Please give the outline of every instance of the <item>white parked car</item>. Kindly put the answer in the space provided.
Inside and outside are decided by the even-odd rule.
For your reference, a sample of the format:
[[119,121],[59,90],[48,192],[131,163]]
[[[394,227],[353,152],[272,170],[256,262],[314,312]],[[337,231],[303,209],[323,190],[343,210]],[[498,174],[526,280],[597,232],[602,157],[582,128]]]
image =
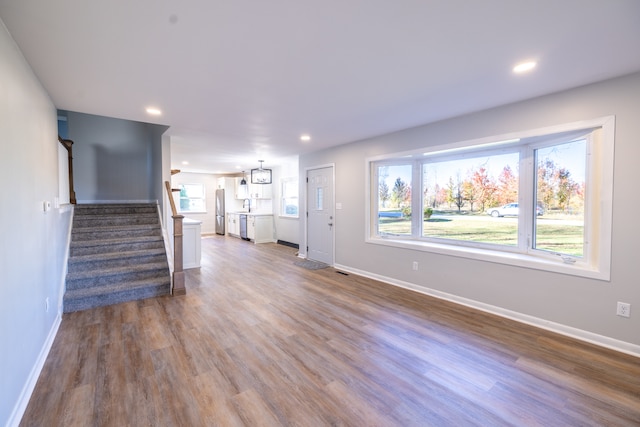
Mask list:
[[[518,203],[510,203],[499,207],[491,208],[487,210],[487,214],[491,215],[492,217],[515,216],[519,215],[519,210]],[[543,215],[544,211],[542,207],[538,206],[536,208],[536,214],[539,216]]]

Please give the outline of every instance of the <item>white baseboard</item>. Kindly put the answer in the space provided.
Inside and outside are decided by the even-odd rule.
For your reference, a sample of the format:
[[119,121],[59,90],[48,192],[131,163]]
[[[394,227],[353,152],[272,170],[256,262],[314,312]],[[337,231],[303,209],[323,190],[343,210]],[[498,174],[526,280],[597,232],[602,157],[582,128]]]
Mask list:
[[634,356],[640,357],[640,345],[637,345],[554,322],[495,306],[407,282],[372,273],[342,265],[336,264],[334,268],[389,284],[462,305],[543,329],[603,347]]
[[8,427],[18,427],[26,409],[39,377],[52,346],[62,320],[62,315],[58,313],[50,331],[37,359],[23,388],[19,398],[12,412],[6,425]]

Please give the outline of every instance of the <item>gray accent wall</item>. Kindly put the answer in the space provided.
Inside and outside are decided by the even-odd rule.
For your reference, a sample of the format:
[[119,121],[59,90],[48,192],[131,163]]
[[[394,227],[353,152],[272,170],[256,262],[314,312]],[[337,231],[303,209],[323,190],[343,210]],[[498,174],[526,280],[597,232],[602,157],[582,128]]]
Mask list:
[[74,183],[78,203],[120,201],[149,201],[162,200],[162,134],[167,130],[166,126],[138,122],[74,112],[66,112],[69,138],[74,141],[73,151],[74,155]]
[[[318,165],[335,163],[335,201],[343,206],[335,212],[335,259],[337,265],[346,269],[464,302],[482,308],[624,350],[640,354],[640,264],[638,257],[640,240],[640,207],[636,195],[640,178],[640,73],[533,99],[376,137],[300,156],[300,176],[302,181],[308,169]],[[366,159],[373,156],[456,142],[602,117],[611,115],[616,117],[611,281],[602,281],[420,251],[365,243],[365,179]],[[629,302],[632,306],[630,319],[616,316],[616,301]],[[301,253],[306,245],[305,222],[300,221]],[[419,261],[420,271],[412,271],[412,261]]]
[[[0,177],[3,187],[3,202],[0,208],[0,384],[0,425],[18,425],[60,322],[66,258],[72,210],[70,205],[57,207],[54,202],[59,193],[57,123],[56,108],[0,20],[0,158],[2,162]],[[51,209],[45,212],[44,202],[51,202]]]

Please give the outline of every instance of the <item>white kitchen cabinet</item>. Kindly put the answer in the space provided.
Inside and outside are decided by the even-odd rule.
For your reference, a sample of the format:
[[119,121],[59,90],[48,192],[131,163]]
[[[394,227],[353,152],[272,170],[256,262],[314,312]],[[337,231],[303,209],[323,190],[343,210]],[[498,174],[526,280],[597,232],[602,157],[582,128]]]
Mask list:
[[253,184],[249,183],[245,186],[240,185],[242,178],[238,177],[235,180],[235,197],[242,200],[247,199],[271,199],[273,195],[272,184]]
[[273,215],[269,214],[239,213],[231,213],[227,215],[228,220],[227,229],[228,234],[233,237],[240,237],[240,215],[247,215],[247,238],[255,243],[261,243],[276,242],[274,235]]
[[251,199],[272,199],[272,184],[249,184],[249,195]]
[[255,241],[255,234],[256,226],[255,228],[256,220],[256,216],[254,215],[248,215],[247,220],[247,236],[250,240]]
[[186,269],[196,268],[200,267],[201,257],[201,225],[202,221],[185,218],[183,218],[183,268]]
[[273,215],[252,215],[253,223],[253,231],[254,235],[252,239],[256,243],[261,243],[276,242],[274,237],[273,220]]
[[236,237],[238,237],[240,233],[239,224],[239,215],[235,213],[227,213],[227,234]]
[[248,185],[244,185],[244,186],[240,184],[243,178],[239,177],[235,177],[237,178],[234,178],[235,184],[235,198],[239,200],[243,200],[249,198],[249,187]]

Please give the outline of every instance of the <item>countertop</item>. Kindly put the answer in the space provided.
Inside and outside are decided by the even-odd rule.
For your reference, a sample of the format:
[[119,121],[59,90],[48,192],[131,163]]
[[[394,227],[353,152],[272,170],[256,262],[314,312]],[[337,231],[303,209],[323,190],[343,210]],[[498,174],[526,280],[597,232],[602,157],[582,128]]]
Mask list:
[[273,213],[265,212],[254,212],[240,211],[237,211],[233,212],[227,212],[230,214],[240,214],[250,216],[273,216]]
[[188,225],[194,225],[201,224],[202,222],[201,220],[197,220],[185,217],[184,219],[183,217],[183,224]]

